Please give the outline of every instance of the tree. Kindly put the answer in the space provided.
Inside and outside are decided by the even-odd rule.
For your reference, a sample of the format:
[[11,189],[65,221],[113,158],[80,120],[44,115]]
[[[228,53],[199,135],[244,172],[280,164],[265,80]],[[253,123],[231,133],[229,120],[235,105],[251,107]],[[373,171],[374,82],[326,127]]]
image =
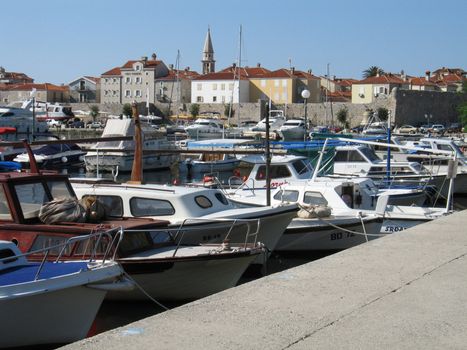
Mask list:
[[93,122],[96,122],[96,119],[99,114],[99,107],[96,105],[92,105],[90,108],[90,115],[92,118]]
[[467,102],[463,102],[457,109],[458,113],[458,118],[464,128],[467,126]]
[[193,117],[197,117],[199,113],[200,107],[198,104],[192,104],[190,107],[190,113]]
[[229,117],[229,113],[231,118],[232,117],[233,117],[235,113],[234,109],[232,108],[231,104],[226,104],[228,105],[225,105],[224,111],[224,115],[225,117]]
[[382,68],[375,66],[370,66],[370,67],[363,71],[363,78],[373,77],[374,76],[386,74]]
[[349,127],[349,122],[347,121],[348,113],[347,107],[343,106],[337,113],[337,118],[338,122],[342,124],[343,128],[348,129]]
[[130,103],[125,103],[122,108],[122,114],[126,116],[131,116],[132,114],[132,108]]
[[381,107],[380,106],[377,110],[377,115],[380,120],[384,121],[388,119],[389,112],[387,108]]

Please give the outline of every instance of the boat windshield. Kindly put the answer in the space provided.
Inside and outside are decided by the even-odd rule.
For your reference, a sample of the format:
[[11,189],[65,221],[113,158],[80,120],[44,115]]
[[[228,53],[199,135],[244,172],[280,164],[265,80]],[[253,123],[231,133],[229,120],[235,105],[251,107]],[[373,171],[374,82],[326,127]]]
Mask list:
[[31,219],[38,218],[39,212],[42,205],[54,199],[74,198],[74,196],[66,182],[62,180],[50,180],[46,182],[41,181],[17,184],[14,185],[14,189],[16,193],[24,219]]
[[361,147],[360,150],[363,155],[372,162],[372,163],[381,161],[381,160],[370,148],[366,147]]
[[11,213],[8,204],[7,199],[5,195],[3,187],[1,187],[0,190],[0,220],[11,220]]

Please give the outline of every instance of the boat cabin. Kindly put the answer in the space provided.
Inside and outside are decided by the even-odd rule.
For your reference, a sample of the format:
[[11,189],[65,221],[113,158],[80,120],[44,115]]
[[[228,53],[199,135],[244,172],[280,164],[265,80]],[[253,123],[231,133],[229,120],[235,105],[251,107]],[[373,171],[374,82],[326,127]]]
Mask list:
[[[39,214],[43,205],[53,200],[64,199],[76,199],[76,195],[66,175],[61,175],[54,172],[44,172],[38,174],[23,172],[0,173],[0,240],[10,241],[16,244],[21,251],[28,252],[63,243],[73,236],[89,234],[99,229],[106,230],[114,228],[139,229],[143,230],[154,229],[167,226],[167,221],[144,219],[134,219],[118,220],[114,218],[103,218],[99,223],[83,222],[82,220],[70,221],[61,221],[55,224],[45,224],[40,219]],[[122,247],[132,247],[134,238],[127,235],[124,240]],[[68,217],[76,213],[74,208],[64,216]],[[73,254],[72,249],[67,252]],[[146,231],[143,235],[149,235]]]
[[[282,184],[296,180],[310,179],[312,177],[314,169],[311,163],[306,157],[290,155],[286,155],[284,156],[275,156],[271,157],[270,175],[271,179],[271,188],[276,187]],[[266,187],[266,160],[264,155],[250,155],[242,158],[240,163],[234,172],[238,180],[239,179],[250,188],[261,188]]]
[[[334,162],[334,174],[343,175],[347,175],[368,176],[374,178],[379,178],[387,175],[387,163],[379,158],[372,149],[366,146],[353,146],[340,146],[336,147]],[[391,176],[404,175],[429,175],[426,169],[418,163],[414,162],[391,162]]]

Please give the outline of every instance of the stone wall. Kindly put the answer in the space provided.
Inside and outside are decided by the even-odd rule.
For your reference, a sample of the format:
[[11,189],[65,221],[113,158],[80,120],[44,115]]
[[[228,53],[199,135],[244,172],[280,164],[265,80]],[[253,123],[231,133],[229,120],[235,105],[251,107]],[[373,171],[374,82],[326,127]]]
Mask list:
[[[374,102],[367,104],[354,104],[347,102],[307,103],[307,118],[315,125],[321,125],[338,124],[336,116],[340,109],[346,108],[348,112],[348,120],[351,126],[360,125],[366,110],[371,109],[375,111],[380,107],[388,109],[391,113],[394,125],[411,124],[417,126],[428,122],[424,114],[432,115],[431,123],[438,123],[447,124],[457,121],[457,107],[463,102],[467,101],[467,94],[449,92],[418,91],[393,89],[389,96],[381,95],[376,98]],[[240,121],[258,121],[265,116],[268,106],[266,101],[259,101],[255,103],[243,103],[233,105],[234,114],[232,123],[238,123],[240,115]],[[273,105],[272,109],[283,109],[288,118],[304,118],[304,105],[300,103],[284,105]],[[115,103],[98,104],[100,111],[115,115],[121,114],[122,105]],[[217,112],[224,116],[225,104],[214,104],[200,103],[200,112]],[[89,110],[89,106],[94,104],[72,103],[73,110]],[[165,103],[156,103],[155,106],[161,111],[166,111],[169,105]],[[178,105],[171,105],[171,113],[175,115]],[[187,103],[183,113],[188,114],[191,104]]]
[[[467,101],[467,94],[452,92],[424,91],[404,90],[395,90],[393,93],[397,102],[396,107],[396,125],[409,124],[417,126],[428,122],[433,124],[435,123],[448,124],[452,122],[458,122],[458,114],[457,109],[460,104]],[[428,120],[424,115],[433,116]]]

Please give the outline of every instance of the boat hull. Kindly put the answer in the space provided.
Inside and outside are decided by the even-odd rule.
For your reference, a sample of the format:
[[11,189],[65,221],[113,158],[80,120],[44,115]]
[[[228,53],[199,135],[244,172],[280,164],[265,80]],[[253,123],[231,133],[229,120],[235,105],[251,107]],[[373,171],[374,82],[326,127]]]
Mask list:
[[[123,267],[143,290],[156,300],[175,301],[183,301],[199,299],[235,286],[243,273],[258,254],[245,253],[229,257],[217,255],[186,259],[154,261],[147,260],[138,262],[125,259],[119,260]],[[109,292],[108,298],[122,300],[147,300],[147,296],[138,289],[128,292]]]
[[[107,172],[115,171],[118,167],[118,172],[129,172],[132,170],[134,155],[132,154],[99,154],[99,156],[89,154],[85,156],[86,171],[91,172],[96,172],[97,170]],[[174,160],[173,155],[162,155],[158,156],[152,155],[143,155],[142,159],[143,163],[143,170],[152,170],[165,169],[170,167]]]
[[[360,218],[352,217],[351,218],[333,219],[303,219],[297,218],[292,221],[285,231],[275,250],[281,252],[298,251],[342,250],[361,244],[372,239],[378,238],[378,236],[365,236]],[[381,222],[377,217],[363,217],[365,228],[367,234],[377,234],[380,232]],[[326,223],[327,220],[333,224],[348,230],[361,233],[362,234],[354,234],[331,226]]]

